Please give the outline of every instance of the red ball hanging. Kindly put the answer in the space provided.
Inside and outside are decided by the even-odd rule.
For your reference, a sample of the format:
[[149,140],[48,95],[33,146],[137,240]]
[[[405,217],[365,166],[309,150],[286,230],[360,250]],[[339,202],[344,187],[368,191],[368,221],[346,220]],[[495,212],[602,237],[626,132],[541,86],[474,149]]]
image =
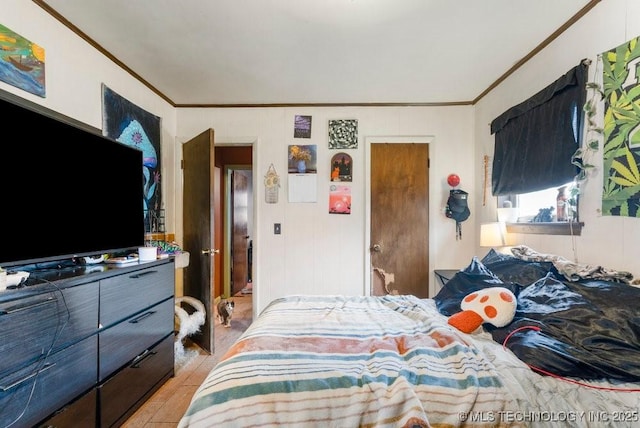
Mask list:
[[448,184],[453,187],[455,187],[459,185],[460,183],[460,177],[456,174],[450,174],[447,179]]

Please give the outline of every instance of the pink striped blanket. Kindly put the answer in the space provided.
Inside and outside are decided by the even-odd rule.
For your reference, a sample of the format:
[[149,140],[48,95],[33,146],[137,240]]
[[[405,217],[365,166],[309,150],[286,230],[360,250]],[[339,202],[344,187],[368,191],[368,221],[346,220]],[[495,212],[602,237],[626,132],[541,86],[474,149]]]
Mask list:
[[503,384],[495,366],[465,335],[447,324],[447,319],[425,300],[410,296],[388,296],[383,297],[345,296],[291,296],[274,300],[251,325],[210,373],[195,394],[187,411],[179,423],[179,427],[263,427],[286,426],[359,427],[391,427],[514,426],[514,421],[502,423],[498,415],[516,411],[516,403]]

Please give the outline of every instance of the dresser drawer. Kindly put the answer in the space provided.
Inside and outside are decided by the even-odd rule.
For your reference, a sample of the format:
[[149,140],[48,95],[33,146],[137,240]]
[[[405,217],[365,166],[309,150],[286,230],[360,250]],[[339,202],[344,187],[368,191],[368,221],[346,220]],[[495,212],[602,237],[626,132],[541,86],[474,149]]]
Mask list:
[[[94,387],[97,379],[96,361],[97,353],[97,337],[93,335],[57,353],[49,355],[46,360],[37,362],[14,373],[0,377],[0,426],[7,426],[19,417],[18,421],[13,426],[19,427],[31,426],[48,417],[67,403]],[[24,416],[19,416],[24,410]]]
[[151,306],[174,295],[174,278],[175,272],[173,263],[166,263],[105,279],[100,282],[100,324],[104,329],[128,317],[144,308]]
[[36,295],[0,303],[0,356],[0,376],[30,364],[44,353],[55,352],[96,332],[98,325],[98,301],[99,289],[97,281]]
[[121,424],[128,417],[169,378],[173,376],[174,364],[174,336],[172,333],[154,347],[144,352],[140,355],[126,367],[98,388],[99,394],[101,427],[109,427]]
[[90,427],[97,426],[97,389],[95,388],[80,398],[61,409],[43,423],[38,426],[41,428],[65,428]]
[[175,305],[173,297],[135,315],[118,324],[103,330],[99,334],[99,350],[101,358],[99,364],[99,381],[104,380],[113,372],[129,362],[138,355],[174,331],[174,317]]

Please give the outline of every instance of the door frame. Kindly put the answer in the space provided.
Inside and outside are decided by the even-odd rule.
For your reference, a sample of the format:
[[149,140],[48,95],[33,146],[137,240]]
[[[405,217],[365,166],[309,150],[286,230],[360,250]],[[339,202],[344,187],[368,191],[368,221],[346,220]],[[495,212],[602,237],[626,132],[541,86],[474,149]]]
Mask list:
[[[260,290],[256,285],[259,284],[259,270],[256,262],[259,238],[259,225],[258,221],[260,208],[257,202],[257,188],[256,183],[263,182],[259,180],[257,168],[258,163],[258,152],[257,148],[259,139],[256,137],[247,136],[249,137],[223,137],[218,141],[214,141],[214,147],[227,147],[250,146],[252,149],[252,162],[251,166],[253,186],[252,196],[253,211],[248,214],[252,215],[253,229],[253,234],[252,238],[253,242],[253,281],[254,287],[252,291],[252,316],[254,320],[257,315],[257,303]],[[223,222],[223,245],[226,245],[227,233],[226,226]],[[222,268],[227,270],[227,267],[223,260]],[[222,198],[228,198],[225,185],[225,194]],[[223,176],[227,171],[222,171]],[[224,290],[226,284],[222,284]],[[222,217],[226,217],[225,212]]]
[[[370,254],[371,236],[371,145],[378,143],[405,143],[430,144],[429,149],[429,161],[434,157],[435,149],[435,137],[430,135],[402,136],[371,136],[365,137],[365,169],[367,172],[365,175],[365,235],[363,251],[364,255],[364,288],[363,293],[367,296],[371,295],[371,288],[373,280],[373,273]],[[434,209],[439,204],[429,204],[429,236],[435,236],[433,228],[434,222],[430,220],[435,217]],[[431,256],[434,252],[434,239],[429,239],[428,247],[429,255],[429,271],[434,271],[433,260],[436,258]],[[436,195],[435,181],[429,175],[429,195]],[[429,296],[435,295],[435,286],[434,279],[430,275],[429,286]]]

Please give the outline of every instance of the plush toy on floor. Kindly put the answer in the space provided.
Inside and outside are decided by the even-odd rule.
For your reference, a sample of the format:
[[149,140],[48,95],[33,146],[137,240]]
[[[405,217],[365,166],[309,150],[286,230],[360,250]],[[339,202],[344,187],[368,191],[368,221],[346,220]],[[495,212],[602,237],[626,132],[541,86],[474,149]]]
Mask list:
[[[185,353],[183,339],[199,331],[200,327],[205,323],[205,308],[202,302],[192,297],[185,296],[175,298],[175,314],[178,319],[179,329],[175,341],[174,347],[176,362],[185,357]],[[193,312],[191,314],[180,305],[183,303],[187,304],[193,308]]]
[[468,294],[461,302],[461,311],[449,317],[448,323],[464,333],[472,333],[484,323],[488,323],[498,327],[504,327],[512,321],[515,315],[517,303],[515,295],[509,290],[503,287],[490,287]]

